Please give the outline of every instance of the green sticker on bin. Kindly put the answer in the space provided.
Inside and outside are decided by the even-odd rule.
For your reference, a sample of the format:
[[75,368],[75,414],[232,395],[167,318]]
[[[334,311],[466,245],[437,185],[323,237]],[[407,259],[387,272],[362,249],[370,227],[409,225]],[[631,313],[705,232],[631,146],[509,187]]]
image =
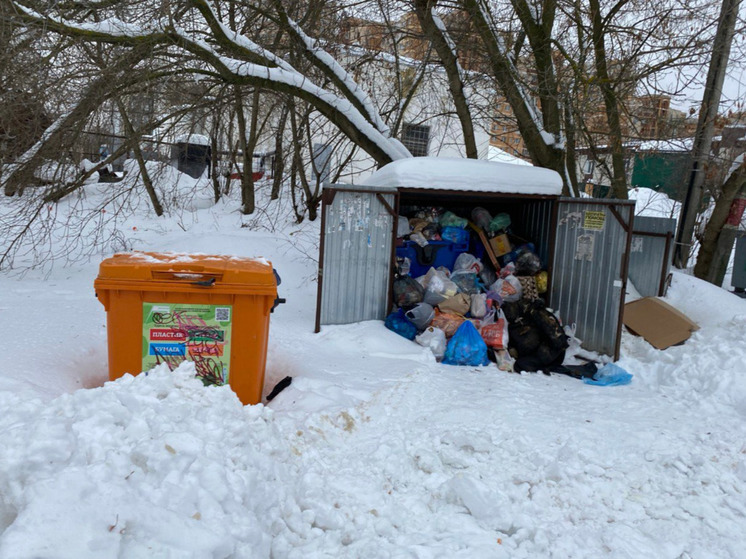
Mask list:
[[186,360],[194,362],[197,375],[205,384],[225,384],[229,382],[230,345],[231,339],[232,305],[215,305],[160,303],[143,302],[143,333],[142,370],[147,371],[160,364],[166,363],[172,371],[181,363]]

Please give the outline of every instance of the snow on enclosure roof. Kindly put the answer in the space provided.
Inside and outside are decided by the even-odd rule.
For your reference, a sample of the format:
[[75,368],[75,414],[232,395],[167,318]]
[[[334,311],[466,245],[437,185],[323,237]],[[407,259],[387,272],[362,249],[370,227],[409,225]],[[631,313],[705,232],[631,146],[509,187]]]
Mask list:
[[505,151],[495,146],[489,145],[486,160],[496,162],[510,163],[518,165],[529,166],[534,166],[528,161],[524,160]]
[[210,140],[207,136],[200,134],[186,134],[178,136],[175,140],[175,143],[186,143],[194,145],[201,145],[210,146]]
[[562,179],[558,173],[549,169],[480,160],[455,158],[419,157],[398,160],[386,165],[364,180],[363,184],[371,186],[393,186],[397,187],[431,189],[543,195],[560,195],[562,190]]

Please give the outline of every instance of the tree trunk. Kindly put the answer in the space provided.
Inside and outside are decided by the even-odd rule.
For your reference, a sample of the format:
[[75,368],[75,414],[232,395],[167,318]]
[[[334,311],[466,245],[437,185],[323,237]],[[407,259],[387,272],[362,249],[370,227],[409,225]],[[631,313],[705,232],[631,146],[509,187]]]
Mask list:
[[284,176],[285,165],[283,148],[284,144],[284,133],[288,116],[289,104],[285,103],[282,107],[277,129],[275,133],[275,149],[273,169],[273,182],[271,194],[271,200],[278,200]]
[[597,83],[602,92],[609,131],[609,137],[612,157],[611,198],[628,199],[628,195],[621,122],[618,97],[613,87],[608,71],[605,43],[605,33],[599,0],[589,0],[592,20],[592,35]]
[[302,146],[304,142],[304,130],[308,122],[309,111],[304,114],[301,123],[297,122],[295,112],[291,113],[291,125],[293,140],[293,163],[297,171],[297,176],[305,198],[305,205],[310,221],[316,220],[317,215],[317,208],[321,198],[318,194],[318,178],[316,190],[312,191],[307,177],[304,170],[302,154]]
[[436,22],[435,17],[432,11],[435,5],[434,0],[414,0],[415,13],[425,35],[433,46],[439,57],[445,71],[451,96],[461,125],[465,149],[467,158],[478,159],[478,152],[475,137],[473,124],[464,88],[463,73],[458,60],[455,47],[441,21]]
[[135,131],[129,118],[123,103],[120,98],[116,98],[116,103],[126,134],[129,139],[135,158],[137,162],[144,185],[157,216],[162,216],[164,212],[154,187],[150,176],[140,147],[139,138],[140,135]]
[[572,196],[579,196],[580,192],[576,170],[577,164],[575,153],[576,145],[576,140],[575,129],[571,109],[568,101],[564,104],[566,139],[566,165],[569,172],[570,187],[572,190]]
[[688,263],[696,218],[701,203],[704,180],[704,169],[710,152],[715,120],[718,110],[739,8],[740,0],[723,0],[717,31],[715,36],[713,50],[701,106],[692,153],[692,164],[687,191],[680,215],[675,244],[674,265],[681,269],[686,268]]
[[253,179],[251,169],[252,165],[253,153],[249,151],[249,145],[247,137],[248,132],[247,128],[242,95],[239,87],[235,87],[235,106],[237,115],[239,138],[239,146],[243,155],[243,167],[240,174],[241,188],[241,203],[240,212],[245,215],[251,214],[254,210],[254,192]]
[[740,167],[732,173],[722,186],[721,193],[716,202],[711,216],[705,228],[694,269],[694,275],[699,278],[712,281],[722,274],[715,272],[712,269],[722,267],[714,258],[717,249],[719,238],[728,218],[734,201],[739,195],[746,194],[746,163],[742,163]]
[[[565,191],[569,193],[565,163],[564,151],[546,137],[546,131],[554,136],[554,140],[558,140],[561,132],[557,118],[556,128],[545,130],[543,122],[555,122],[554,114],[560,114],[550,108],[557,105],[557,93],[555,89],[552,97],[549,93],[553,82],[548,68],[544,68],[540,85],[547,90],[541,98],[543,104],[546,96],[546,106],[542,105],[542,111],[550,113],[551,119],[544,115],[541,121],[532,101],[524,90],[517,70],[504,46],[502,37],[498,36],[486,11],[484,0],[463,0],[464,7],[471,16],[476,30],[485,45],[493,75],[502,93],[510,105],[523,141],[535,165],[557,171],[562,178]],[[543,41],[550,46],[551,36],[545,37],[546,29],[552,27],[547,23],[541,26],[535,25],[526,30],[532,48]],[[540,56],[537,61],[545,62],[544,57]],[[536,32],[537,36],[531,36],[532,32]],[[527,7],[523,12],[531,10]]]
[[217,171],[218,165],[218,143],[219,123],[222,112],[218,111],[212,131],[211,144],[211,178],[214,194],[214,199],[216,203],[220,200],[221,193],[220,177]]

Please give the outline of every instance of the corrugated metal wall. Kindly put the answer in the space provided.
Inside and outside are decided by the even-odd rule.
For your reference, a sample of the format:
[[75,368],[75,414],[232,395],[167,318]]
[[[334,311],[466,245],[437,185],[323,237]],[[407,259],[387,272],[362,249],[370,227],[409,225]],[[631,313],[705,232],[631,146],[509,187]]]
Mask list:
[[[671,218],[636,216],[634,222],[634,231],[631,244],[629,270],[628,277],[638,292],[644,297],[660,295],[661,278],[667,276],[671,265],[671,255],[673,243],[669,241],[668,254],[666,252],[667,244],[665,235],[668,233],[675,234],[676,228],[676,219]],[[647,235],[643,233],[653,233],[657,235]]]
[[384,319],[389,299],[388,291],[392,248],[394,219],[385,206],[375,195],[380,193],[392,209],[396,207],[397,188],[345,186],[345,190],[336,189],[332,203],[324,205],[323,258],[320,274],[321,287],[320,324],[345,324],[367,320]]
[[551,241],[553,237],[552,220],[554,205],[554,200],[532,200],[524,203],[521,208],[521,212],[520,221],[516,223],[520,228],[525,238],[530,240],[535,246],[542,263],[549,264],[550,260]]
[[[565,324],[576,324],[576,335],[582,342],[585,349],[616,357],[622,291],[623,257],[627,246],[628,234],[612,212],[610,204],[605,201],[591,202],[580,199],[561,199],[558,203],[557,225],[551,287],[550,306],[558,312]],[[635,203],[614,201],[615,208],[627,225],[631,223]]]

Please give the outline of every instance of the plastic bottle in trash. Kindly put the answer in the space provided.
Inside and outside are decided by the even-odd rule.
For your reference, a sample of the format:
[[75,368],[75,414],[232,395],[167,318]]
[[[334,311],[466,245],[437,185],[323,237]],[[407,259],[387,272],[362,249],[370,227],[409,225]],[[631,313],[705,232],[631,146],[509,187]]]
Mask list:
[[409,275],[411,266],[411,261],[407,256],[402,258],[397,258],[397,261],[400,275]]
[[472,210],[471,215],[472,221],[479,227],[484,230],[488,228],[492,220],[492,216],[487,209],[480,207],[476,207]]

